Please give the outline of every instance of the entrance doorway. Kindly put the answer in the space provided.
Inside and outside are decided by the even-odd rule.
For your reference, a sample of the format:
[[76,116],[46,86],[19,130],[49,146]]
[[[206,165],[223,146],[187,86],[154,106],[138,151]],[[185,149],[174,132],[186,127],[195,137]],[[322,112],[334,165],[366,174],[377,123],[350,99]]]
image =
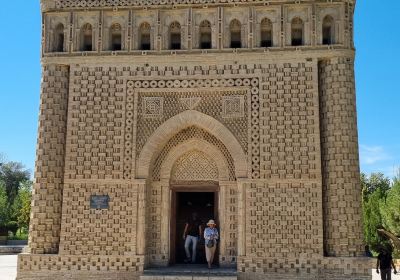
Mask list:
[[[183,264],[186,257],[185,252],[183,234],[186,222],[190,219],[193,213],[197,213],[198,218],[201,222],[203,231],[209,219],[214,219],[218,225],[218,192],[212,189],[204,191],[190,189],[188,188],[179,189],[173,190],[172,197],[172,206],[171,231],[171,257],[170,264]],[[206,264],[204,242],[203,238],[197,243],[196,258],[196,264]],[[218,261],[218,249],[214,258],[216,264]],[[190,251],[193,249],[190,245]]]

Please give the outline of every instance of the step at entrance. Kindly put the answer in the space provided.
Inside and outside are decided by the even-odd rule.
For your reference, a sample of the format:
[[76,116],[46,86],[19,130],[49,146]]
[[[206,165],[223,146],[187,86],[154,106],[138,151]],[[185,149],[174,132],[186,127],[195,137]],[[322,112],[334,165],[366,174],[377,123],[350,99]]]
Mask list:
[[143,275],[140,276],[140,280],[237,280],[237,273],[236,269],[224,268],[214,268],[210,270],[204,265],[183,265],[181,266],[176,266],[160,268],[150,268],[145,270]]

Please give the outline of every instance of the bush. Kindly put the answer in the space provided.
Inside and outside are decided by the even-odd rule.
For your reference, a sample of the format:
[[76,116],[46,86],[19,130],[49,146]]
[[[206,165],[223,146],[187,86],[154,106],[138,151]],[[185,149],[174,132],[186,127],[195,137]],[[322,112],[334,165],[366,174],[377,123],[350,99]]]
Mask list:
[[5,227],[8,231],[11,231],[14,236],[15,236],[18,230],[18,223],[15,221],[11,221],[7,223]]

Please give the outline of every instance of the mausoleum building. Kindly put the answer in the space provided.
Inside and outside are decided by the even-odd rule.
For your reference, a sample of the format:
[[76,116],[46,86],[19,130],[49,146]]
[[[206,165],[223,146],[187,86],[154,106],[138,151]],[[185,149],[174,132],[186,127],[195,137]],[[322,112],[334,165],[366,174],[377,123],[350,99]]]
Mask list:
[[[37,153],[28,253],[19,255],[17,279],[116,279],[139,280],[148,268],[175,266],[183,261],[182,231],[186,219],[195,211],[204,222],[215,218],[221,237],[214,265],[237,270],[237,279],[299,279],[362,280],[370,279],[370,262],[363,255],[360,186],[354,72],[353,16],[356,0],[47,0],[42,0],[42,80]],[[203,244],[199,249],[199,266],[203,260]]]

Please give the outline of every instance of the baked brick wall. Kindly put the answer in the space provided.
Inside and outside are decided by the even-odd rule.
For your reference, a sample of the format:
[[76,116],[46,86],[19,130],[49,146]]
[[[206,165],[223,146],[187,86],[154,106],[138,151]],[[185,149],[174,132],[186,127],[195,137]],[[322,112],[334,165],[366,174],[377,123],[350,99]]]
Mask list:
[[37,148],[35,178],[32,197],[33,201],[31,213],[29,244],[30,252],[39,254],[48,253],[57,253],[58,251],[61,222],[61,211],[64,168],[65,146],[67,113],[68,105],[69,75],[69,66],[55,65],[52,64],[43,66],[43,78],[41,88],[41,97]]
[[[317,86],[314,73],[317,71],[315,62],[299,61],[300,62],[282,63],[265,65],[262,71],[260,106],[260,179],[277,179],[315,180],[321,178],[320,163],[318,106]],[[253,139],[252,146],[257,143]]]
[[38,279],[42,280],[61,279],[90,279],[109,280],[113,279],[130,280],[135,280],[139,279],[139,274],[143,271],[144,261],[143,256],[94,256],[86,255],[82,256],[70,255],[64,255],[20,254],[18,257],[18,275],[17,280],[25,280]]
[[124,126],[125,122],[125,86],[122,77],[122,69],[115,67],[78,67],[71,70],[71,92],[68,116],[68,130],[65,175],[65,179],[123,179],[124,138],[125,134]]
[[280,258],[284,259],[293,258],[309,258],[322,257],[323,253],[322,201],[321,184],[317,182],[282,182],[273,183],[261,182],[245,185],[246,192],[245,209],[246,224],[245,225],[246,257],[263,259],[274,258]]
[[[64,194],[62,220],[62,227],[59,253],[67,255],[80,255],[102,256],[109,255],[136,255],[137,215],[138,203],[137,186],[127,183],[66,183],[64,186]],[[90,208],[90,195],[109,195],[110,199],[109,204],[109,209],[98,210]]]
[[323,185],[325,252],[328,256],[361,256],[363,252],[362,240],[361,197],[361,189],[359,177],[358,138],[357,130],[356,107],[354,83],[354,60],[349,57],[339,57],[321,61],[319,65],[319,78],[321,133],[321,144]]

